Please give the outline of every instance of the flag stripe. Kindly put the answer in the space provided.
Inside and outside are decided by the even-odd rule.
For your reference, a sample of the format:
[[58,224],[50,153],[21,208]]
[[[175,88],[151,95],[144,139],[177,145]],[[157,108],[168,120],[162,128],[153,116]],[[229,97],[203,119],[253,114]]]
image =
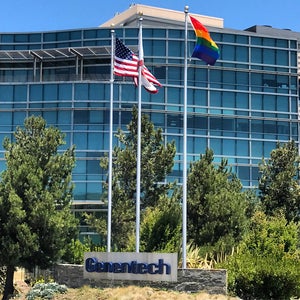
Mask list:
[[197,38],[196,39],[196,45],[193,52],[192,57],[195,57],[201,59],[207,63],[207,64],[214,65],[217,59],[219,58],[220,54],[219,49],[217,45],[212,39],[207,29],[195,18],[191,16],[190,15],[190,20],[194,29]]
[[114,74],[118,76],[124,76],[133,77],[135,85],[138,86],[138,78],[139,74],[138,69],[140,64],[141,68],[141,74],[142,78],[141,82],[144,87],[148,92],[153,93],[157,93],[158,89],[154,85],[162,86],[160,83],[144,64],[143,59],[139,61],[138,57],[117,38],[116,39],[116,44],[114,60]]

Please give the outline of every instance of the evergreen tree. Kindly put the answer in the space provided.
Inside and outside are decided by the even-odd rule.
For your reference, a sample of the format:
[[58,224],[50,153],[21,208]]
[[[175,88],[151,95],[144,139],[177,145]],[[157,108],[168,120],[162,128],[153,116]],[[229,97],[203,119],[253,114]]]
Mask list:
[[13,291],[13,276],[15,267],[24,267],[30,270],[35,266],[46,268],[56,261],[62,256],[65,247],[75,235],[77,226],[73,215],[70,210],[73,186],[71,182],[71,174],[75,161],[73,147],[63,152],[58,152],[58,148],[64,144],[64,136],[58,129],[50,127],[46,129],[46,123],[43,118],[31,116],[24,121],[24,128],[18,127],[14,135],[15,141],[11,141],[7,138],[4,139],[4,145],[7,168],[2,174],[0,185],[0,264],[7,267],[5,289],[3,299],[7,299]]
[[276,149],[271,152],[269,161],[264,159],[259,166],[260,171],[259,188],[260,196],[263,207],[266,214],[271,216],[275,214],[279,211],[283,211],[287,220],[290,221],[300,221],[300,189],[298,179],[299,181],[299,162],[300,162],[297,148],[294,141],[283,144],[277,143]]
[[[135,223],[136,187],[136,174],[137,132],[138,110],[134,107],[132,113],[132,119],[127,128],[127,133],[119,129],[117,136],[120,146],[114,147],[113,158],[113,179],[112,188],[113,192],[112,199],[112,243],[117,250],[125,249],[128,245],[129,236],[134,233]],[[162,133],[162,128],[155,129],[154,124],[150,121],[148,116],[143,113],[141,123],[141,176],[140,180],[141,184],[141,197],[140,201],[141,211],[141,217],[144,210],[148,207],[155,207],[162,196],[167,194],[175,188],[175,183],[164,183],[166,176],[172,171],[176,150],[174,142],[165,143]],[[108,158],[104,157],[101,161],[101,165],[104,169],[108,169]],[[92,226],[95,218],[88,217],[88,222]],[[104,230],[100,228],[96,229],[102,233]]]
[[188,195],[187,199],[188,219],[188,239],[197,246],[205,246],[211,249],[213,247],[215,252],[223,251],[230,252],[235,244],[236,245],[241,238],[247,227],[247,214],[249,211],[247,201],[247,193],[243,192],[241,183],[230,170],[226,160],[222,160],[221,164],[217,168],[213,162],[213,151],[207,148],[206,153],[200,156],[200,160],[192,164],[190,170],[188,177]]
[[[140,252],[179,252],[182,238],[182,211],[180,203],[180,199],[181,193],[179,193],[179,189],[170,196],[163,195],[156,206],[146,208],[143,214],[143,217],[140,228]],[[135,249],[135,233],[130,238],[130,244],[128,250],[133,252]]]

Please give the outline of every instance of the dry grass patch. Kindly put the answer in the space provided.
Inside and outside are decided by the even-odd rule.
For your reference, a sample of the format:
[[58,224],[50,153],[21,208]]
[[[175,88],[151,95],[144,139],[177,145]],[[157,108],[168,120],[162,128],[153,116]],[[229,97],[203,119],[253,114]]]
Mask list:
[[151,300],[166,300],[164,299],[173,300],[221,300],[238,299],[223,295],[211,295],[204,293],[191,294],[178,292],[164,291],[147,287],[138,287],[134,286],[114,288],[109,288],[103,289],[91,288],[86,286],[81,288],[75,289],[68,289],[68,292],[65,294],[60,294],[55,296],[54,300]]

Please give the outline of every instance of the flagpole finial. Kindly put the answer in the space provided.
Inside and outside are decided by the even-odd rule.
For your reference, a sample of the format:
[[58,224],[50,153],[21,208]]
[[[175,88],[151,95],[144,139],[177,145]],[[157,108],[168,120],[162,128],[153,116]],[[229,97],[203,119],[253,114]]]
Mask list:
[[187,13],[188,13],[189,7],[190,6],[185,6],[184,8],[184,12]]
[[143,13],[141,10],[138,14],[139,16],[139,20],[142,21],[143,19]]
[[115,32],[114,28],[115,24],[113,22],[110,26],[111,28],[111,32],[114,33]]

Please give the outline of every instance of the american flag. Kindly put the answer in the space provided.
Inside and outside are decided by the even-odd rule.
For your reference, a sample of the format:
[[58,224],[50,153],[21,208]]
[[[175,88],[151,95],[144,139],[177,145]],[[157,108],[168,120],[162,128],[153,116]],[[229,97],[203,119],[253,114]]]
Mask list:
[[138,57],[128,48],[122,43],[122,41],[117,38],[116,39],[115,53],[114,66],[114,74],[118,76],[123,76],[138,77]]
[[152,84],[160,86],[162,85],[159,82],[151,73],[145,65],[144,66],[143,59],[140,63],[138,57],[117,38],[116,39],[115,53],[114,60],[114,74],[118,76],[126,76],[133,77],[135,85],[138,85],[138,68],[139,64],[142,66],[141,72],[142,78],[142,84],[146,90],[152,93],[156,93],[158,91]]

